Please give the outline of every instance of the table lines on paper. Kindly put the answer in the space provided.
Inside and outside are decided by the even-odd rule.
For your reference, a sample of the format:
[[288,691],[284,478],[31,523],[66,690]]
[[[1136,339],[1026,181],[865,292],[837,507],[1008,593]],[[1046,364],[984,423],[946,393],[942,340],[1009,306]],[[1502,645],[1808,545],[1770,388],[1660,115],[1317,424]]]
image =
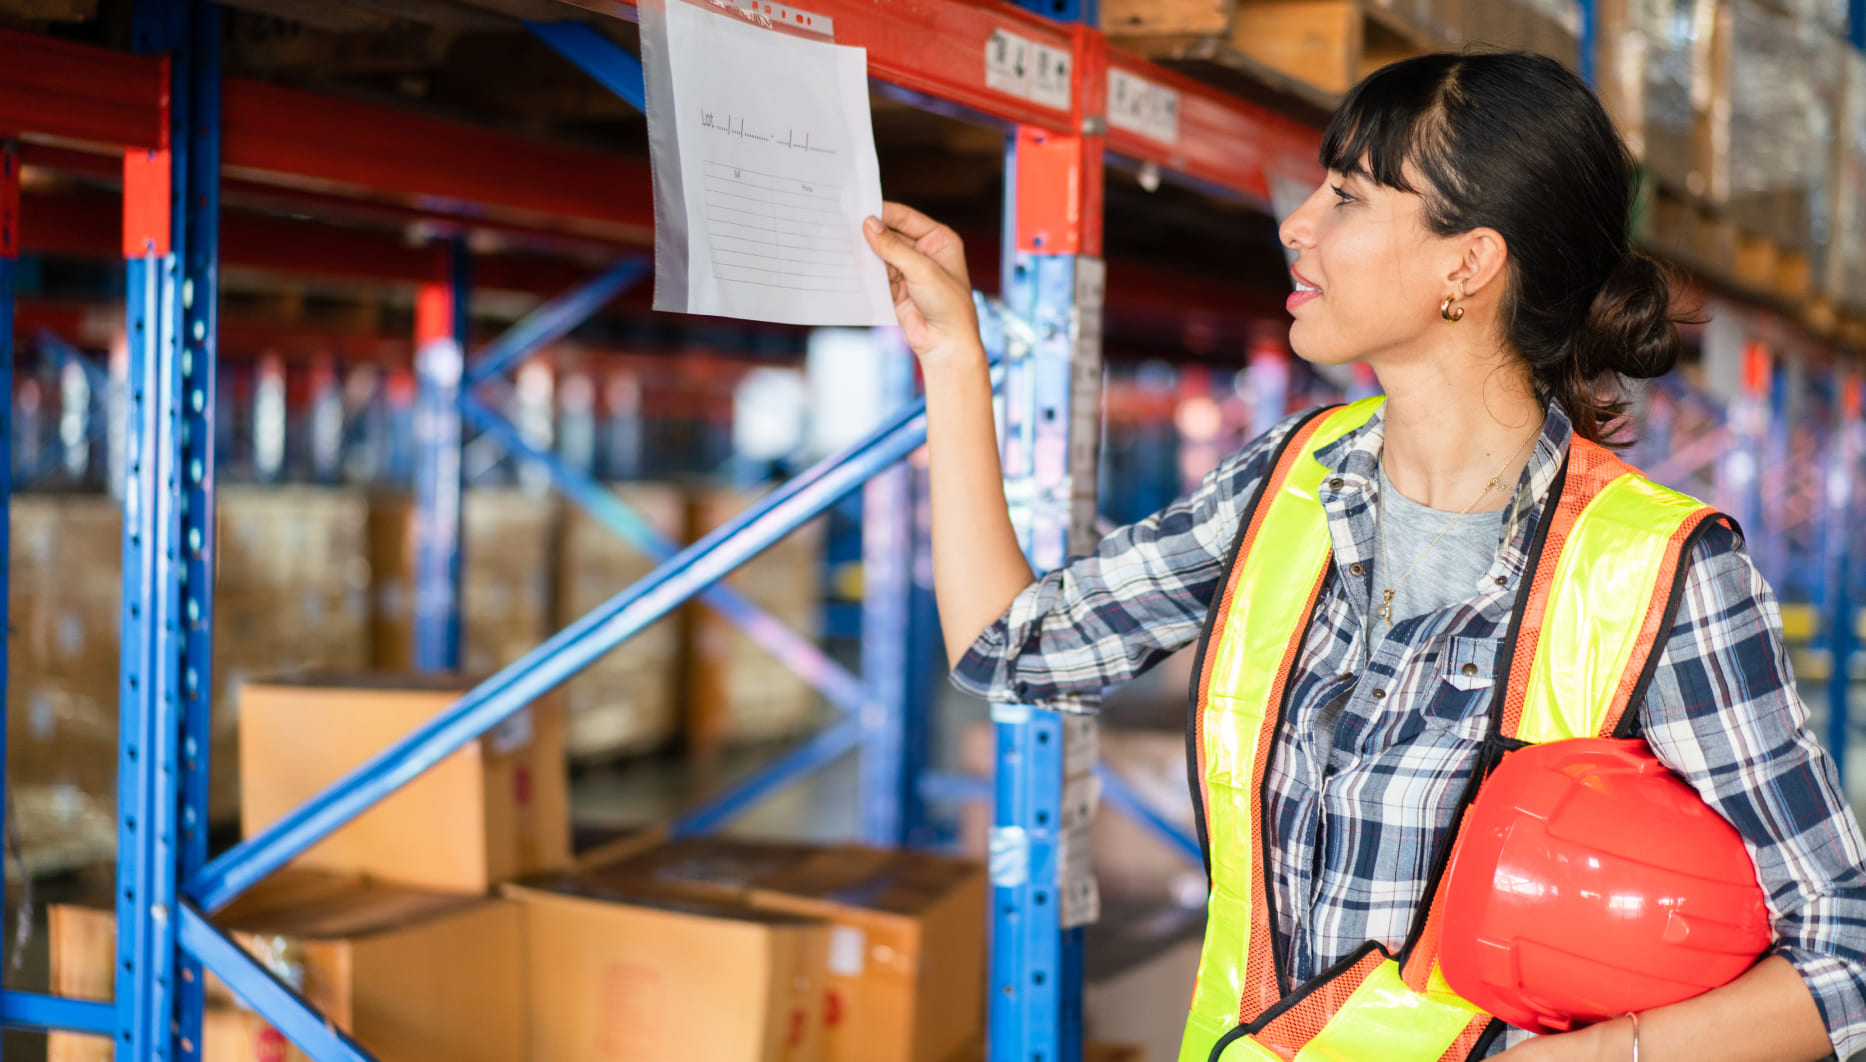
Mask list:
[[850,242],[840,188],[804,177],[761,171],[708,160],[702,165],[713,275],[720,280],[800,291],[858,293],[862,290],[858,262]]

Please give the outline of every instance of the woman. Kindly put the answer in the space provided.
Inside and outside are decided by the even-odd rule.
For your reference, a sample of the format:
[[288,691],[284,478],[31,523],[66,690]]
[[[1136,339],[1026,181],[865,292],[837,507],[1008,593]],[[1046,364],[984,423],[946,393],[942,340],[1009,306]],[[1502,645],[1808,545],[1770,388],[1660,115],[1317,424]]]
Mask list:
[[[1377,71],[1349,96],[1323,136],[1324,182],[1279,230],[1294,253],[1291,348],[1313,364],[1370,363],[1388,400],[1371,419],[1316,455],[1331,478],[1323,495],[1333,553],[1295,663],[1263,797],[1278,973],[1301,984],[1370,939],[1395,949],[1407,934],[1485,732],[1485,706],[1532,539],[1572,440],[1604,441],[1625,407],[1612,396],[1619,377],[1655,378],[1674,366],[1680,347],[1662,269],[1628,245],[1634,164],[1591,91],[1555,61],[1519,54],[1421,56]],[[1866,1050],[1866,848],[1827,758],[1808,732],[1782,648],[1778,607],[1734,530],[1720,521],[1690,545],[1676,618],[1651,649],[1658,658],[1635,721],[1656,755],[1742,833],[1767,898],[1776,946],[1736,981],[1684,1002],[1560,1035],[1490,1034],[1474,1051],[1519,1062],[1570,1059],[1808,1060]],[[869,244],[888,265],[899,321],[924,370],[930,433],[936,589],[954,681],[989,699],[1042,703],[1123,682],[1201,636],[1245,508],[1299,417],[1279,425],[1219,466],[1190,497],[1106,539],[1094,554],[1036,580],[1018,548],[1003,500],[987,372],[959,241],[949,229],[893,203],[866,225]]]

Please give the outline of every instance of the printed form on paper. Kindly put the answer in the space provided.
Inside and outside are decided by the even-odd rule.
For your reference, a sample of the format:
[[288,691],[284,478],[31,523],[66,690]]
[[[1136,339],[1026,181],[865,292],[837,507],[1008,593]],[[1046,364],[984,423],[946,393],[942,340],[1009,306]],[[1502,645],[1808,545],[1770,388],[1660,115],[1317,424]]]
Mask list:
[[868,102],[865,50],[777,32],[679,0],[666,0],[667,54],[686,220],[686,298],[683,306],[663,306],[658,287],[655,308],[802,325],[894,325],[885,268],[861,236],[863,218],[881,215],[881,191]]

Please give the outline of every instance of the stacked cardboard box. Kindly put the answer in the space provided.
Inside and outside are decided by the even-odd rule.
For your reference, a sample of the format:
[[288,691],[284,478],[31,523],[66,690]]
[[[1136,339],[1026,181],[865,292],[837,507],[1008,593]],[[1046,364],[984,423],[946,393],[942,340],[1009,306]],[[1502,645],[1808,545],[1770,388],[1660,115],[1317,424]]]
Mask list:
[[353,491],[305,487],[226,487],[219,492],[213,665],[216,690],[210,816],[219,822],[238,815],[238,773],[234,754],[238,724],[235,709],[239,688],[249,677],[300,671],[357,671],[369,664],[371,570],[367,549],[367,499]]
[[[468,671],[487,675],[539,646],[551,632],[553,583],[551,562],[559,504],[551,496],[537,496],[515,489],[476,489],[465,492],[462,504],[462,667]],[[410,670],[414,664],[416,509],[411,495],[382,492],[369,500],[368,556],[375,573],[373,626],[375,645],[373,666],[386,671]]]
[[1825,251],[1823,286],[1826,297],[1843,308],[1859,313],[1866,313],[1866,55],[1844,49],[1841,102],[1834,146],[1833,175],[1834,201],[1833,222]]
[[[728,743],[771,741],[812,732],[821,723],[820,696],[795,673],[717,614],[700,607],[692,611],[686,684],[688,743],[703,756]],[[814,636],[819,618],[823,521],[804,525],[731,575],[726,582],[779,620],[808,636]],[[695,540],[730,520],[754,501],[756,495],[720,488],[699,490],[692,498],[691,527]]]
[[[40,874],[110,859],[114,851],[121,610],[122,513],[108,496],[26,494],[12,498],[9,598],[13,631],[9,646],[9,765],[22,844],[27,865]],[[255,490],[229,487],[220,491],[213,652],[215,680],[210,745],[210,818],[228,820],[238,813],[235,690],[244,676],[315,667],[355,668],[367,660],[369,568],[363,552],[364,507],[360,496],[344,491],[305,489]]]
[[1455,37],[1470,46],[1485,46],[1528,51],[1552,57],[1573,68],[1578,64],[1582,14],[1580,5],[1572,0],[1466,0],[1458,9]]
[[11,827],[17,829],[26,864],[35,873],[45,873],[112,859],[117,835],[115,809],[118,727],[118,648],[121,617],[121,512],[108,497],[25,494],[11,498],[7,740]]
[[[447,892],[482,894],[508,878],[564,868],[571,861],[562,704],[552,697],[528,706],[488,734],[470,743],[302,855],[295,865]],[[458,678],[337,679],[249,684],[241,690],[240,766],[245,776],[240,809],[243,832],[250,837],[456,702],[473,685]]]
[[[791,1004],[788,1019],[754,1007],[743,1022],[763,1032],[806,1011],[821,1028],[821,1044],[792,1027],[785,1054],[699,1053],[665,1056],[647,1051],[630,1058],[821,1058],[828,1062],[942,1062],[978,1033],[983,1017],[985,878],[978,864],[915,853],[698,839],[652,848],[608,865],[505,890],[525,906],[535,967],[573,947],[591,950],[576,966],[584,975],[533,982],[535,1058],[592,1059],[589,1029],[603,992],[666,979],[671,1001],[690,964],[720,972],[730,961],[699,962],[717,951],[721,927],[697,919],[727,917],[719,907],[687,908],[679,904],[733,905],[818,927],[824,939],[811,977],[817,996],[807,1006]],[[630,1004],[631,1033],[641,1045],[661,1045],[684,1029],[710,1028],[684,1020],[693,1007],[719,1008],[735,998],[770,999],[751,984],[727,991],[716,971],[694,998],[657,1014]],[[739,954],[765,956],[764,962],[741,963],[762,984],[778,951],[767,945]],[[597,977],[597,959],[602,954],[627,954],[626,975],[615,973],[617,958]],[[630,942],[629,925],[653,934],[653,947]]]
[[[302,876],[289,873],[257,888],[215,919],[245,950],[383,1062],[430,1062],[435,1059],[522,1062],[527,1058],[520,910],[507,900],[423,892],[337,875]],[[86,999],[110,999],[115,965],[114,911],[104,908],[62,904],[51,911],[52,988],[56,994]],[[258,1016],[244,1010],[228,987],[210,976],[203,988],[208,1007],[200,1056],[227,1062],[281,1062],[305,1058]],[[107,1062],[113,1050],[109,1040],[54,1033],[47,1044],[50,1062]]]
[[1756,0],[1729,0],[1731,40],[1727,67],[1712,74],[1728,82],[1728,134],[1713,140],[1708,195],[1713,201],[1728,204],[1731,217],[1741,229],[1795,252],[1806,252],[1829,217],[1831,166],[1844,44],[1814,22]]
[[[652,625],[607,654],[565,684],[563,691],[569,714],[568,748],[574,761],[587,762],[654,750],[678,736],[677,694],[680,676],[682,616],[672,615]],[[558,630],[564,628],[651,572],[656,562],[590,515],[573,506],[567,508],[562,525],[557,571]],[[665,541],[681,544],[686,525],[685,498],[678,488],[666,484],[632,483],[614,488],[619,498]]]

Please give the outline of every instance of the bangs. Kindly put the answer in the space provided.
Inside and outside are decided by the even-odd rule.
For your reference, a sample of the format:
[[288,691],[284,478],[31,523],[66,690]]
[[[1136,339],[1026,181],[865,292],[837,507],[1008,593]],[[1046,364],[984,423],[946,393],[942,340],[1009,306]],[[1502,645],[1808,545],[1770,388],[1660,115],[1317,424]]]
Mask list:
[[[1328,170],[1357,175],[1383,186],[1430,198],[1427,192],[1453,192],[1456,179],[1450,163],[1448,108],[1457,99],[1461,56],[1429,55],[1395,63],[1376,72],[1356,86],[1332,117],[1322,137],[1319,161]],[[1414,179],[1421,179],[1432,187],[1420,189]]]

